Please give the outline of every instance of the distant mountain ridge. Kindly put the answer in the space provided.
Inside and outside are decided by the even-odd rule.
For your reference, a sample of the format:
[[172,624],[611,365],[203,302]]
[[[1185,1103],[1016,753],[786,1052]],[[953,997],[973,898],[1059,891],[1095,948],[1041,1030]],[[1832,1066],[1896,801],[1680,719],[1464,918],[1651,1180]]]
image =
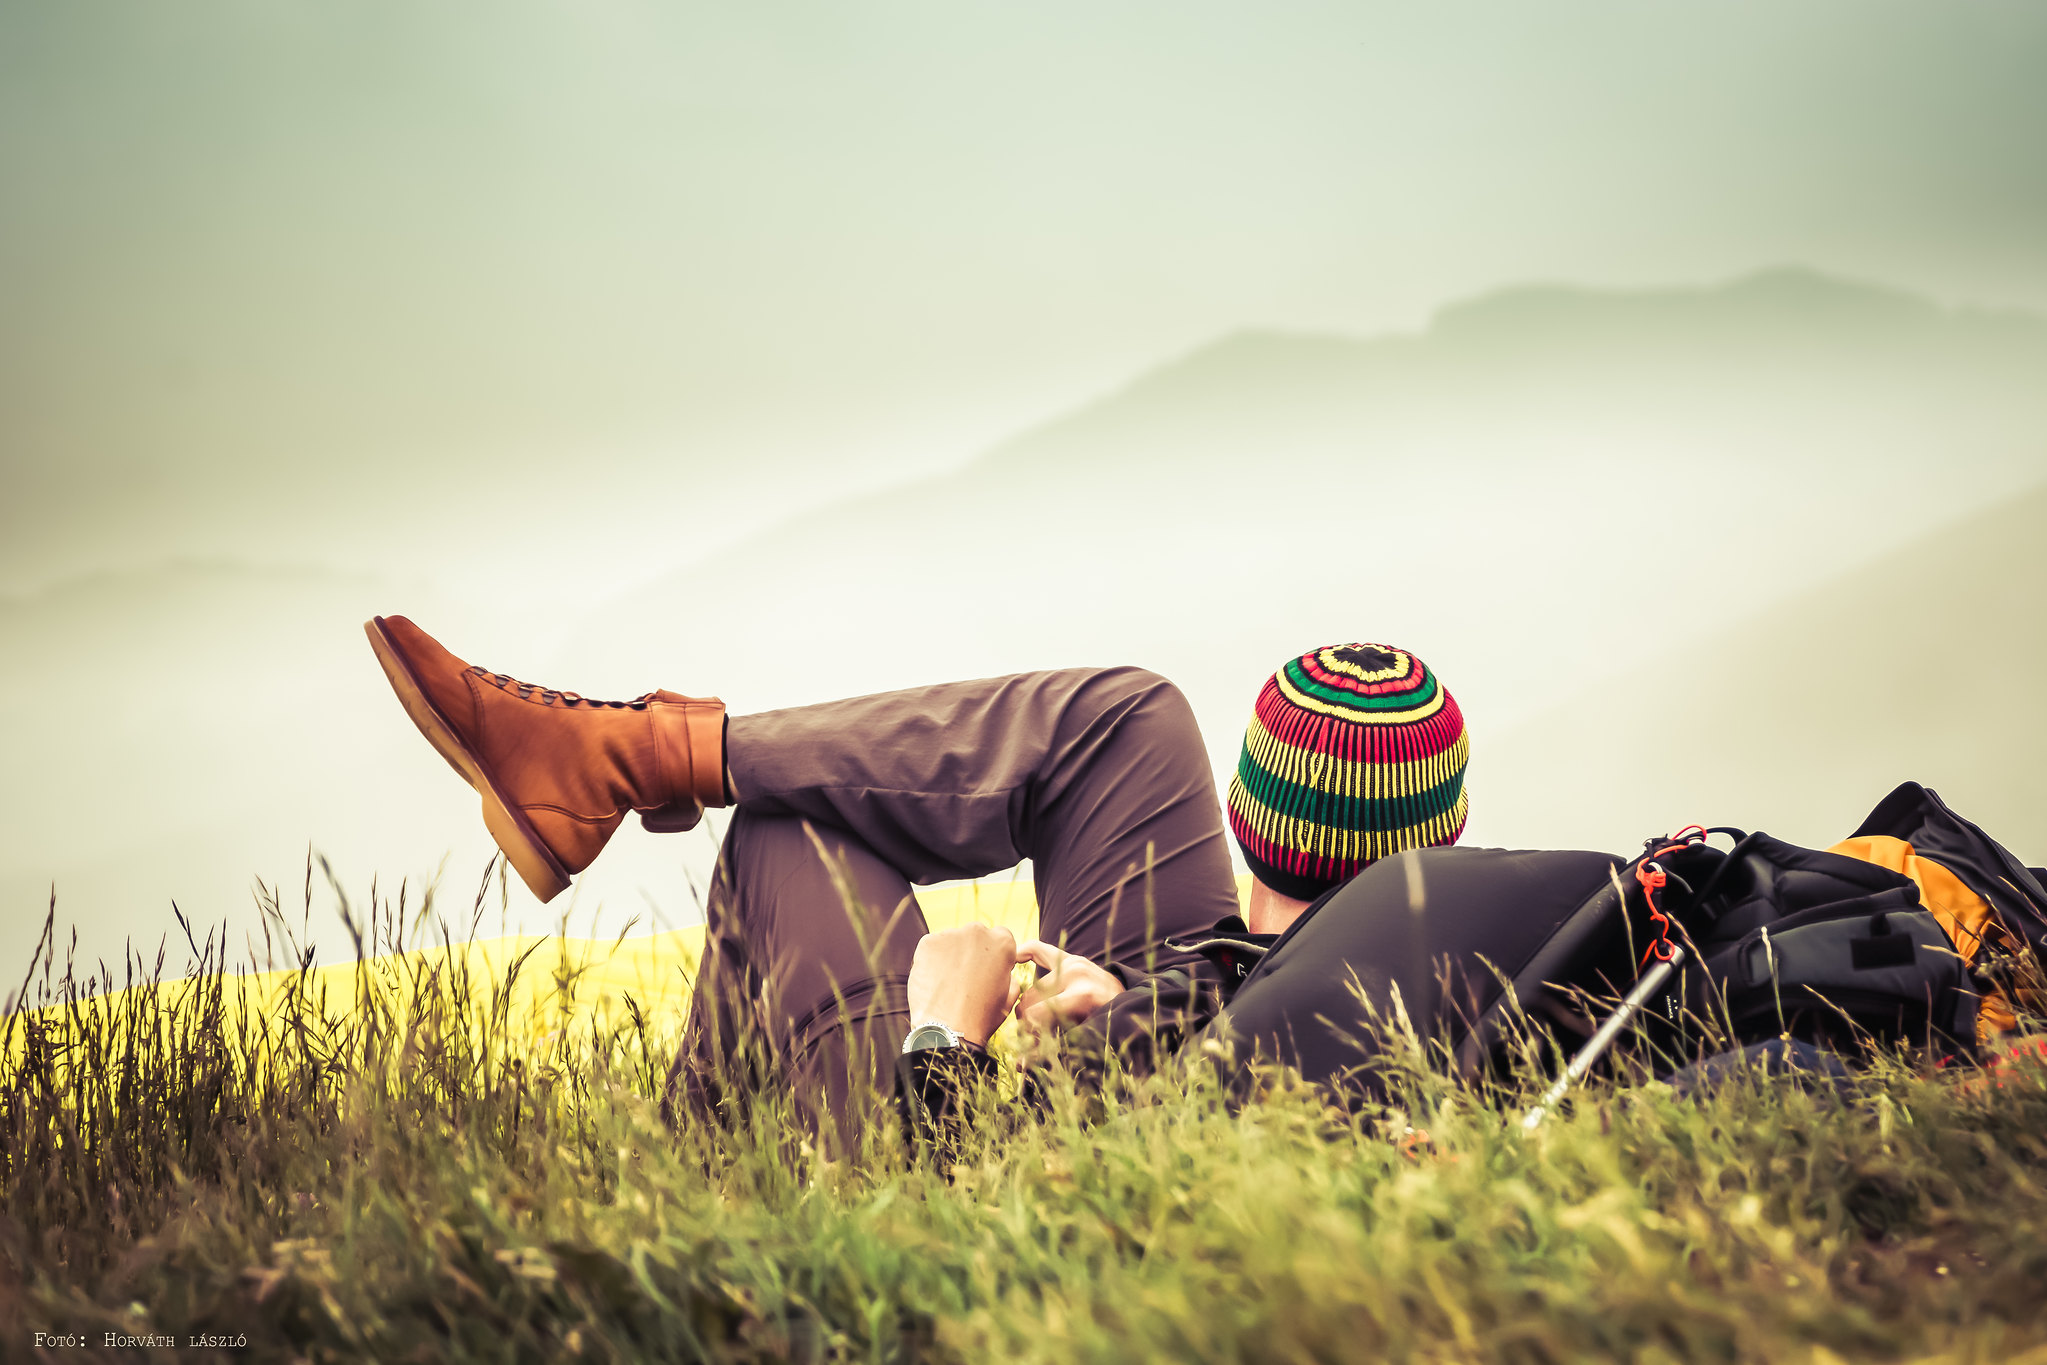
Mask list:
[[1775,333],[1788,322],[1803,330],[1849,327],[1919,328],[1931,323],[2030,322],[2047,331],[2047,319],[2003,310],[1945,306],[1908,291],[1788,264],[1756,271],[1718,285],[1671,289],[1597,289],[1563,283],[1520,285],[1451,304],[1438,311],[1427,330],[1434,335],[1463,338],[1523,338],[1537,333],[1545,345],[1554,345],[1560,332],[1569,328],[1589,337],[1624,330],[1634,337],[1644,318],[1679,326],[1692,335],[1704,324],[1720,329]]
[[[1372,338],[1242,332],[1192,352],[1061,418],[1000,444],[953,473],[814,510],[602,606],[555,657],[630,691],[649,664],[781,704],[821,694],[812,680],[751,664],[793,637],[848,663],[821,682],[825,693],[884,685],[891,679],[1139,655],[1170,671],[1213,672],[1218,655],[1271,661],[1324,636],[1427,641],[1446,662],[1462,659],[1514,718],[1562,699],[1555,677],[1512,680],[1514,658],[1559,635],[1591,650],[1602,622],[1652,612],[1673,594],[1695,593],[1719,622],[2025,489],[2047,471],[2047,318],[1953,307],[1807,270],[1780,268],[1709,288],[1615,291],[1544,286],[1504,290],[1445,308],[1423,332]],[[880,635],[901,652],[882,664],[861,641]]]
[[1545,384],[1556,384],[1559,370],[1624,358],[1637,373],[1659,364],[1696,365],[1705,355],[1736,376],[1793,355],[1853,344],[1884,346],[1889,364],[1979,364],[1990,353],[2000,365],[2047,366],[2047,317],[2018,311],[1942,305],[1903,290],[1855,281],[1803,267],[1777,267],[1713,287],[1627,290],[1551,284],[1510,287],[1445,306],[1420,331],[1370,336],[1260,329],[1232,332],[1148,371],[1090,404],[993,447],[968,469],[1035,458],[1104,420],[1121,437],[1142,414],[1189,408],[1209,417],[1230,402],[1269,408],[1342,391],[1347,402],[1362,406],[1407,398],[1446,383],[1513,381],[1512,367]]
[[1877,800],[1905,779],[1930,785],[2035,866],[2047,859],[2047,590],[2047,485],[1633,669],[1496,739],[1473,738],[1473,801],[1502,842],[1631,851],[1645,837],[1694,822],[1756,828],[1819,847],[1846,837]]

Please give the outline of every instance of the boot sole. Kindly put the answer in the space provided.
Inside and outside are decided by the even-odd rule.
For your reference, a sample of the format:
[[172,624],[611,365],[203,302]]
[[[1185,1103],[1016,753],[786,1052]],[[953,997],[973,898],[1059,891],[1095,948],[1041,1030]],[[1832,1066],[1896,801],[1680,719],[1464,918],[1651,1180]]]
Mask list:
[[383,617],[365,623],[365,631],[379,662],[401,704],[420,732],[481,797],[483,821],[496,844],[536,897],[545,904],[571,885],[571,877],[522,815],[495,787],[480,762],[431,702],[402,655],[383,629]]

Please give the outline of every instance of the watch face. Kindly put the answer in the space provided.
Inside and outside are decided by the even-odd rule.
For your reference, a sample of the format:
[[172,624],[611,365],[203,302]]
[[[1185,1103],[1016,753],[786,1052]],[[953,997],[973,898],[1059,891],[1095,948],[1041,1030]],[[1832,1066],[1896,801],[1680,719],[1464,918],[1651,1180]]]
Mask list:
[[949,1027],[937,1023],[926,1023],[912,1030],[904,1042],[903,1051],[908,1052],[958,1046],[961,1040]]

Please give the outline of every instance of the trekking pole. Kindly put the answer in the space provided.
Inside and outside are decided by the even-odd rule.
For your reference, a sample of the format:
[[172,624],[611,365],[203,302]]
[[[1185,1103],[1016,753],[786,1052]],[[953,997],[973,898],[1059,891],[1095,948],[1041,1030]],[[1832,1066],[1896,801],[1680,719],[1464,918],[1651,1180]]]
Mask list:
[[1593,1036],[1571,1059],[1564,1071],[1523,1118],[1521,1127],[1524,1132],[1532,1132],[1546,1119],[1570,1088],[1579,1082],[1610,1048],[1646,1002],[1684,961],[1686,954],[1683,946],[1672,943],[1669,957],[1659,960],[1641,976],[1636,985]]

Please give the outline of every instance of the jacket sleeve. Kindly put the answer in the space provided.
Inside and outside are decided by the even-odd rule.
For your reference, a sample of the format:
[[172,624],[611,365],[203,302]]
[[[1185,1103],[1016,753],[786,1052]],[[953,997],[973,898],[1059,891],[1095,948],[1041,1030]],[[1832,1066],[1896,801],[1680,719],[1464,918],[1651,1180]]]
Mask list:
[[896,1062],[895,1098],[911,1148],[947,1158],[954,1154],[965,1131],[963,1094],[977,1082],[994,1076],[998,1063],[991,1054],[980,1048],[958,1047],[921,1050],[900,1055]]
[[[1220,1012],[1223,996],[1220,973],[1206,963],[1151,974],[1116,965],[1108,968],[1127,988],[1088,1020],[1065,1031],[1061,1051],[1084,1080],[1097,1078],[1113,1054],[1129,1072],[1147,1073]],[[895,1095],[907,1135],[915,1148],[947,1157],[955,1150],[966,1128],[961,1095],[974,1083],[993,1076],[999,1064],[994,1056],[980,1049],[928,1049],[903,1055],[897,1059]],[[1042,1104],[1041,1093],[1026,1074],[1021,1100],[1028,1105]]]
[[1096,1014],[1065,1032],[1064,1049],[1082,1069],[1098,1066],[1114,1054],[1128,1071],[1149,1072],[1220,1012],[1224,998],[1220,973],[1205,961],[1150,974],[1115,965],[1109,968],[1127,987]]

